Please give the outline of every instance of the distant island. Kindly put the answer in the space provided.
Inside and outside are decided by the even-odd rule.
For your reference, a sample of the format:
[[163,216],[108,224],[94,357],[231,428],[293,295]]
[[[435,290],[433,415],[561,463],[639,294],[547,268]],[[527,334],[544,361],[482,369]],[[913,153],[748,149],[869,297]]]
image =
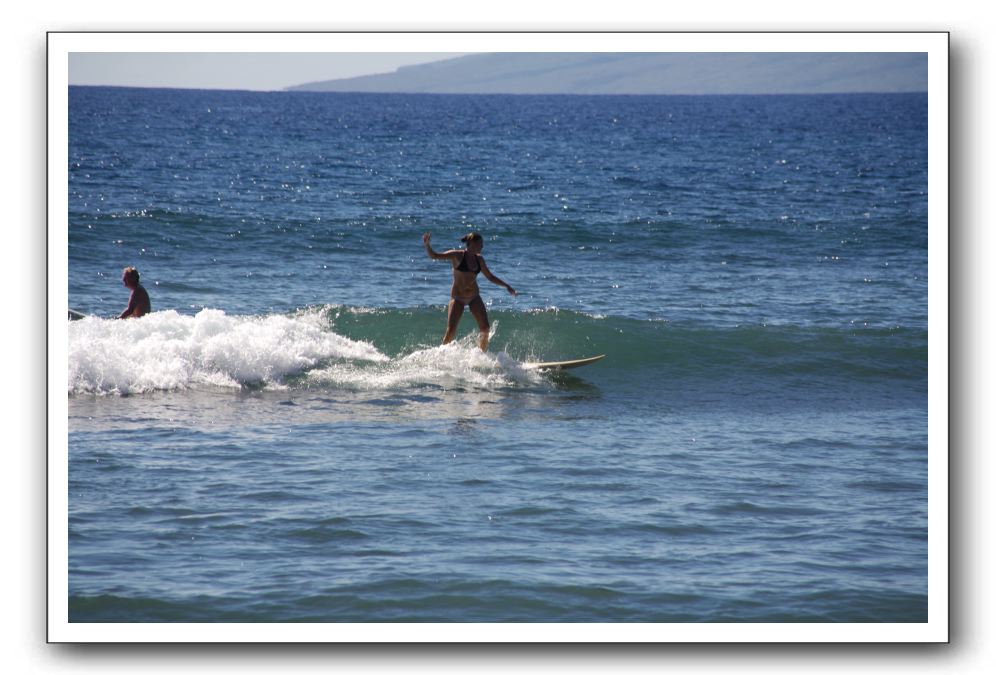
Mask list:
[[674,95],[743,94],[894,93],[927,91],[927,53],[604,53],[570,53],[546,52],[474,54],[430,63],[403,67],[391,73],[315,82],[288,87],[286,91],[335,92],[519,94],[670,94]]

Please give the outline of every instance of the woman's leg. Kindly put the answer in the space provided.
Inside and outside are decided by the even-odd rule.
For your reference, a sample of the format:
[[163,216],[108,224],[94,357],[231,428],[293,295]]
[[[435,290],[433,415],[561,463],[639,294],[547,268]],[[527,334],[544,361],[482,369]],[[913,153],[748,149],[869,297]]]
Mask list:
[[449,344],[455,337],[458,325],[464,310],[464,304],[452,298],[449,303],[447,325],[443,340],[443,344]]
[[479,331],[479,346],[482,351],[487,351],[489,341],[490,327],[486,308],[480,296],[476,296],[470,303],[469,307],[472,314],[478,323]]

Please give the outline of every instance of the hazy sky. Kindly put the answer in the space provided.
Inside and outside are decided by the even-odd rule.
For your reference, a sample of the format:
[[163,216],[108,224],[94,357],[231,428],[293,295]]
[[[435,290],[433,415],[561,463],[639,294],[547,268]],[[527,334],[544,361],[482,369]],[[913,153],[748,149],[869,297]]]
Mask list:
[[69,54],[69,84],[208,89],[278,90],[289,86],[317,81],[391,72],[402,66],[458,57],[466,53],[175,53],[75,52]]

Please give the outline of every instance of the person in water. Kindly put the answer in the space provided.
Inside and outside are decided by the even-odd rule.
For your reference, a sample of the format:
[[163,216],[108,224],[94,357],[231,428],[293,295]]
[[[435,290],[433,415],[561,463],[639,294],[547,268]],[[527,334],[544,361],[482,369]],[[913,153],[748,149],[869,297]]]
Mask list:
[[430,245],[431,234],[427,232],[423,236],[423,243],[430,258],[437,260],[449,260],[453,269],[453,281],[448,311],[447,327],[442,344],[450,343],[454,338],[465,307],[469,307],[471,313],[477,321],[480,333],[479,344],[481,351],[487,351],[490,326],[485,305],[481,298],[476,276],[481,273],[494,284],[505,287],[511,295],[517,296],[516,290],[493,274],[480,254],[483,248],[483,238],[479,233],[473,232],[461,238],[467,247],[462,250],[453,249],[438,254]]
[[133,267],[128,267],[123,270],[122,279],[122,283],[131,290],[128,307],[120,314],[119,319],[140,317],[151,312],[151,305],[150,298],[147,292],[139,282],[140,276],[138,271]]

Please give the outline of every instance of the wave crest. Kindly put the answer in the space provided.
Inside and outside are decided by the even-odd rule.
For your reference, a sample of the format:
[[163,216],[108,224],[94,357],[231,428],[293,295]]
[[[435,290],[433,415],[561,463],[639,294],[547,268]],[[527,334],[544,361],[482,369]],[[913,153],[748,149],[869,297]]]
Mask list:
[[172,310],[156,312],[136,320],[110,320],[91,317],[69,323],[69,351],[68,390],[70,394],[93,393],[133,394],[159,390],[176,390],[202,385],[235,387],[267,385],[280,386],[288,378],[300,375],[315,367],[338,359],[380,362],[389,359],[369,342],[352,340],[328,330],[320,317],[314,314],[250,316],[230,316],[218,309],[205,309],[193,316],[182,315]]

